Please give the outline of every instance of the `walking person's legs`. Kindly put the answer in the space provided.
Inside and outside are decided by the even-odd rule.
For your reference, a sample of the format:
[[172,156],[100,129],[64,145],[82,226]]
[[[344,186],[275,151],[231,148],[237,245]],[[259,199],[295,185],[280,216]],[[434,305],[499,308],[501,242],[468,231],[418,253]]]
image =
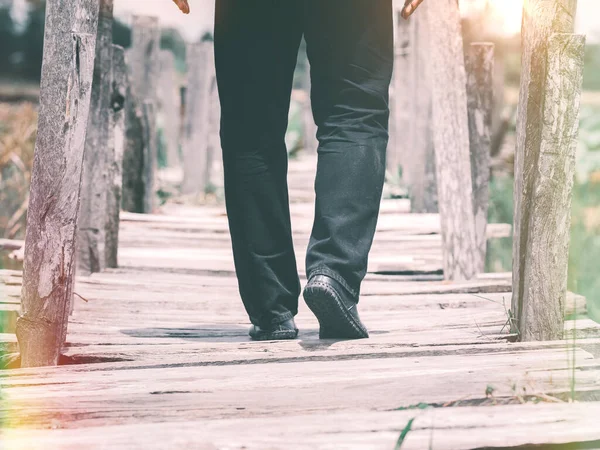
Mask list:
[[339,338],[356,338],[369,336],[356,311],[361,283],[366,273],[368,257],[376,227],[385,173],[385,157],[388,138],[388,92],[393,66],[393,33],[392,0],[306,0],[305,35],[311,71],[313,113],[318,127],[318,165],[315,185],[316,195],[315,221],[307,253],[306,266],[309,282],[304,294],[307,303],[320,320],[322,337]]
[[300,286],[292,240],[287,183],[287,154],[285,136],[293,77],[302,30],[302,4],[295,1],[267,0],[216,0],[215,55],[218,85],[221,104],[221,138],[223,153],[226,204],[240,293],[253,326],[251,336],[256,339],[282,339],[295,337],[297,333],[292,319],[297,313]]

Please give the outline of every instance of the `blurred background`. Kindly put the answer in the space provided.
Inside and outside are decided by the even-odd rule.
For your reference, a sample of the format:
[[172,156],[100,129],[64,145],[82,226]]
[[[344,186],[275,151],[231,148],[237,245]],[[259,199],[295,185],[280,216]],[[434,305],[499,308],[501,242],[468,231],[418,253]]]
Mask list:
[[[43,47],[45,0],[0,0],[0,238],[24,239],[30,172],[36,135],[37,104]],[[600,305],[600,282],[595,265],[600,258],[600,20],[600,0],[579,0],[576,32],[586,34],[587,42],[576,182],[573,205],[569,289],[587,297],[592,305]],[[520,32],[522,0],[460,0],[465,46],[471,42],[484,40],[496,43],[496,109],[494,122],[493,163],[491,190],[490,222],[512,223],[513,205],[513,159],[515,143],[514,132],[520,73]],[[189,16],[182,15],[170,0],[115,0],[114,42],[128,48],[131,40],[130,22],[133,14],[158,15],[163,28],[160,46],[173,52],[183,81],[185,70],[186,43],[211,38],[211,27],[214,13],[213,0],[189,0],[193,11]],[[308,65],[305,53],[301,48],[291,111],[288,141],[291,158],[303,139],[302,108],[304,80]],[[511,238],[490,240],[488,255],[487,270],[493,272],[511,271]],[[386,196],[403,196],[401,177],[393,174],[388,179]],[[0,268],[10,266],[10,261],[0,256]],[[592,315],[599,317],[592,306]]]

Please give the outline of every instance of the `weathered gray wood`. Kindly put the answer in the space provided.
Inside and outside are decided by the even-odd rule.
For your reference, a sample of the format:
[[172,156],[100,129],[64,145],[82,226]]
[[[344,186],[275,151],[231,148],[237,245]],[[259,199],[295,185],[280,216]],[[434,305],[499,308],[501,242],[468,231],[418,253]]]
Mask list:
[[319,144],[316,136],[317,130],[312,111],[311,92],[310,67],[307,64],[307,69],[302,81],[303,81],[303,88],[305,96],[302,106],[303,138],[304,146],[304,150],[312,154],[316,154]]
[[220,137],[219,133],[220,129],[220,119],[221,115],[220,104],[216,79],[216,74],[213,69],[212,84],[210,92],[209,115],[209,123],[208,142],[207,157],[206,172],[205,174],[207,187],[213,189],[215,184],[213,177],[216,162],[222,159],[222,155],[220,143]]
[[18,320],[16,332],[21,350],[21,365],[25,367],[56,365],[66,334],[75,263],[75,245],[86,134],[92,86],[99,7],[98,0],[73,0],[65,1],[51,0],[47,4],[38,129],[30,193],[22,295],[22,316]]
[[[521,205],[531,205],[531,210],[521,216],[528,218],[526,247],[518,249],[525,258],[523,274],[523,292],[516,319],[522,341],[561,339],[563,331],[563,313],[567,288],[572,192],[575,173],[575,162],[579,121],[579,108],[583,73],[585,36],[566,34],[554,34],[548,39],[546,73],[542,100],[541,133],[538,150],[526,155],[523,164],[532,167],[532,188]],[[538,123],[528,123],[527,128],[536,127]]]
[[443,248],[444,276],[450,280],[467,280],[476,275],[476,247],[470,160],[465,67],[459,10],[456,0],[431,0],[426,11],[431,28],[430,55],[432,62],[432,73],[433,135],[435,154]]
[[122,169],[125,139],[125,112],[124,107],[128,83],[127,69],[125,58],[124,49],[117,45],[113,45],[113,62],[110,111],[111,134],[108,147],[109,157],[109,173],[107,197],[106,249],[106,267],[113,268],[118,267],[118,253],[119,231],[122,190]]
[[388,146],[387,159],[387,168],[395,177],[401,169],[403,183],[410,189],[413,176],[414,129],[415,71],[415,24],[414,17],[404,21],[398,14],[396,18],[396,27],[393,84],[393,96],[391,117],[392,127],[392,139]]
[[111,131],[110,126],[110,113],[113,52],[112,43],[113,15],[113,0],[100,0],[100,5],[93,84],[91,99],[89,120],[86,138],[86,145],[81,194],[81,201],[78,230],[78,273],[84,275],[102,271],[106,265],[105,244],[106,240],[105,233],[107,214],[107,192],[109,188],[109,166],[110,162],[109,145]]
[[516,318],[521,315],[521,306],[524,293],[524,273],[526,265],[526,255],[522,250],[528,246],[531,203],[537,168],[542,130],[543,100],[547,70],[548,37],[553,33],[573,33],[577,0],[526,0],[523,11],[522,42],[522,58],[521,81],[517,123],[517,144],[515,152],[514,173],[514,218],[513,241],[513,283],[512,312]]
[[493,106],[494,47],[493,43],[472,43],[466,59],[467,73],[467,84],[469,127],[472,179],[473,187],[473,209],[474,213],[477,251],[476,267],[478,273],[484,272],[487,252],[487,237],[486,233],[489,203],[490,155],[491,133]]
[[184,121],[183,140],[184,178],[182,185],[182,193],[186,195],[203,195],[207,184],[206,173],[207,169],[208,137],[210,130],[210,94],[214,76],[213,42],[208,41],[188,45],[187,51],[188,73],[188,82],[186,96],[186,109]]
[[[130,92],[126,115],[127,139],[123,164],[123,208],[128,211],[146,213],[153,211],[155,200],[154,171],[156,170],[157,130],[155,113],[143,120],[143,108],[144,102],[149,101],[156,105],[159,69],[159,44],[160,32],[158,24],[158,18],[146,16],[134,16],[132,28],[132,46],[127,56],[127,61],[130,68]],[[144,122],[150,130],[143,130]]]
[[160,63],[160,74],[158,90],[159,96],[159,104],[160,120],[166,148],[166,162],[169,167],[177,167],[181,164],[179,152],[180,111],[180,101],[179,84],[176,71],[174,54],[169,50],[161,50],[159,55]]
[[432,63],[429,46],[430,36],[430,28],[427,10],[429,6],[426,1],[420,6],[418,14],[413,15],[410,20],[414,20],[415,25],[415,42],[414,46],[415,62],[414,115],[412,128],[414,137],[413,150],[413,174],[410,187],[411,211],[415,213],[438,213],[438,200],[434,148],[432,132]]

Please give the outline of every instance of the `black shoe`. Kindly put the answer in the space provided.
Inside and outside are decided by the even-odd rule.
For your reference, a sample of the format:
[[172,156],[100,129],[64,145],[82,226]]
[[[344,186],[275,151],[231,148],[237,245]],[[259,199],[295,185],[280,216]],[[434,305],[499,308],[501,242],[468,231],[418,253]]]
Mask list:
[[356,299],[338,282],[330,277],[323,275],[315,275],[309,281],[304,290],[304,297],[307,304],[320,322],[320,339],[360,339],[369,337],[368,331],[359,318]]
[[281,340],[295,339],[298,334],[298,330],[293,319],[291,319],[284,322],[272,326],[268,328],[262,328],[256,325],[252,325],[249,332],[250,337],[254,340],[258,341]]

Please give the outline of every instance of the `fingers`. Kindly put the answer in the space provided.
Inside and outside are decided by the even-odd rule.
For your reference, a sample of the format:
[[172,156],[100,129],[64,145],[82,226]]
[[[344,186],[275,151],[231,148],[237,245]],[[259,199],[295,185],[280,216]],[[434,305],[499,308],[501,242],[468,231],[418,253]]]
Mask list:
[[401,15],[404,19],[408,19],[414,12],[417,8],[424,0],[406,0],[405,4],[402,10]]
[[184,14],[189,14],[190,10],[190,8],[187,0],[173,0],[174,2]]

